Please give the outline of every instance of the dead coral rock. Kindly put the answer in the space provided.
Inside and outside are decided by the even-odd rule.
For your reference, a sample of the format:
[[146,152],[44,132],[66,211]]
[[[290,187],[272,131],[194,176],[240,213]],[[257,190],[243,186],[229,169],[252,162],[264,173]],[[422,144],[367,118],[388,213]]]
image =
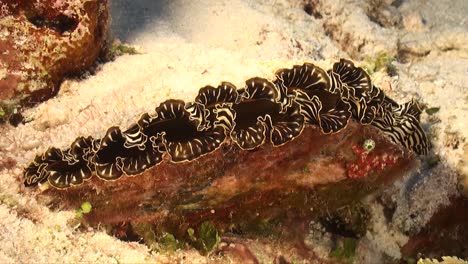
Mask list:
[[412,257],[421,256],[427,258],[436,258],[443,255],[456,256],[464,259],[468,259],[468,230],[467,226],[468,218],[468,199],[462,196],[451,198],[451,204],[441,209],[432,216],[428,224],[416,235],[412,236],[408,242],[402,247],[402,254],[408,257]]
[[[107,182],[94,177],[82,185],[63,190],[49,189],[41,193],[38,198],[49,204],[71,209],[78,208],[82,202],[87,201],[93,205],[93,211],[85,216],[86,220],[92,224],[104,223],[114,225],[124,222],[139,223],[151,223],[157,225],[159,231],[165,231],[175,234],[185,234],[183,228],[194,227],[205,221],[212,221],[222,230],[236,229],[242,232],[259,231],[258,226],[273,225],[291,217],[299,217],[305,219],[320,217],[330,211],[354,203],[371,192],[385,186],[409,172],[416,166],[415,155],[398,145],[393,144],[374,127],[360,125],[352,121],[345,130],[332,135],[324,135],[316,127],[307,127],[297,139],[280,147],[264,144],[260,148],[249,151],[241,150],[232,142],[215,151],[190,162],[176,163],[164,162],[146,171],[140,175]],[[355,148],[367,139],[373,139],[376,144],[375,149],[364,155],[372,161],[382,160],[376,168],[364,163],[362,158],[356,154]],[[363,171],[359,178],[351,177],[356,165]],[[394,162],[386,162],[389,158]]]
[[366,12],[370,20],[382,27],[388,28],[391,27],[399,27],[401,23],[401,16],[398,10],[395,6],[393,0],[368,0],[368,6]]
[[399,52],[399,58],[402,62],[406,62],[429,55],[431,53],[439,53],[453,50],[460,51],[462,54],[468,52],[468,33],[463,27],[441,27],[432,30],[429,32],[423,32],[404,35],[400,40],[398,54]]
[[107,34],[108,22],[108,10],[107,1],[91,0],[44,0],[22,1],[7,0],[0,3],[0,100],[10,99],[17,102],[32,103],[46,99],[56,93],[60,83],[65,76],[85,70],[92,65],[103,50]]
[[[389,28],[383,27],[372,17],[367,14],[371,13],[378,16],[369,9],[373,9],[354,2],[345,5],[340,1],[320,1],[316,6],[316,11],[323,15],[322,21],[325,32],[332,40],[336,41],[338,45],[354,59],[363,59],[368,56],[377,56],[378,53],[383,52],[390,54],[396,54],[397,50],[398,35]],[[386,17],[392,17],[390,10]],[[381,22],[384,23],[398,23],[396,22]],[[396,10],[391,8],[392,12]]]
[[425,29],[424,21],[421,15],[417,12],[413,12],[403,17],[402,22],[403,20],[403,25],[405,30],[409,32],[420,33],[418,32],[423,32]]

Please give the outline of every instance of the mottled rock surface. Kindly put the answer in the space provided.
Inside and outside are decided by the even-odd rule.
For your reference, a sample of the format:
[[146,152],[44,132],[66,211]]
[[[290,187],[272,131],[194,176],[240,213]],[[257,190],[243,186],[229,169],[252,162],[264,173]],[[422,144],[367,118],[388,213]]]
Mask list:
[[468,199],[462,196],[452,200],[450,205],[442,209],[433,216],[428,224],[416,235],[411,238],[402,248],[402,254],[406,256],[412,256],[419,254],[426,258],[437,258],[444,255],[451,256],[457,256],[463,259],[468,259],[468,230],[465,225],[468,221]]
[[[397,145],[392,143],[375,128],[362,126],[353,121],[345,130],[333,135],[323,135],[317,128],[309,127],[295,140],[280,147],[274,147],[270,144],[266,144],[258,149],[250,151],[242,151],[231,142],[220,149],[190,162],[176,163],[164,162],[138,176],[125,176],[117,181],[107,182],[94,177],[91,181],[63,191],[52,189],[47,190],[39,195],[49,203],[71,209],[79,207],[84,201],[92,202],[94,210],[85,217],[90,222],[95,224],[144,223],[158,225],[173,221],[181,222],[181,228],[188,224],[195,225],[208,220],[216,220],[225,230],[230,225],[250,225],[258,219],[282,219],[293,214],[304,217],[317,218],[328,212],[344,206],[351,205],[370,193],[408,174],[416,166],[415,155]],[[375,140],[377,148],[369,152],[362,150],[362,141],[371,138]],[[358,179],[355,175],[355,167],[362,173]],[[363,154],[369,162],[361,162]],[[158,232],[165,231],[160,227]]]
[[66,76],[77,74],[89,68],[103,51],[107,35],[108,23],[108,12],[107,1],[87,0],[76,0],[16,1],[8,0],[0,3],[0,101],[9,100],[13,103],[36,103],[48,98],[57,92],[60,84]]

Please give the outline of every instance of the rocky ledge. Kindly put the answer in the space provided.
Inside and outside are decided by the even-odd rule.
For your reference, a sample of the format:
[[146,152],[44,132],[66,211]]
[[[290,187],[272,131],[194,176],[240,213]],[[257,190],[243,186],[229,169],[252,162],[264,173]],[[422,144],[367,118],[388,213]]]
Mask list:
[[14,1],[8,0],[0,5],[0,103],[9,105],[26,104],[34,104],[50,97],[56,93],[64,77],[79,73],[89,68],[103,51],[105,46],[108,26],[108,12],[107,1],[87,0],[79,0]]

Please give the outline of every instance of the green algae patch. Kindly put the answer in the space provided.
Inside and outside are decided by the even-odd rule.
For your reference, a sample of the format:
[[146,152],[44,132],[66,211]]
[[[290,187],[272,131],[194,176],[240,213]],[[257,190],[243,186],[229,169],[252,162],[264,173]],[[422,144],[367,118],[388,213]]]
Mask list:
[[434,155],[430,156],[427,160],[427,165],[430,167],[428,168],[432,168],[438,165],[440,161],[440,157],[437,155]]
[[145,223],[135,223],[137,224],[132,224],[132,228],[135,233],[140,237],[141,237],[147,246],[153,250],[157,250],[161,248],[158,244],[158,239],[154,231],[153,232],[153,227],[151,224]]
[[188,228],[187,230],[188,242],[199,251],[202,255],[207,255],[217,247],[220,241],[220,237],[217,229],[213,223],[209,221],[204,221],[200,226],[198,230],[198,236],[193,228]]
[[79,208],[75,210],[75,216],[77,219],[81,219],[84,215],[90,213],[92,209],[92,204],[88,201],[86,201],[82,203]]
[[163,251],[172,252],[173,252],[179,248],[180,248],[180,244],[173,234],[168,233],[164,233],[160,239],[159,238],[159,242]]
[[127,54],[132,55],[141,54],[136,48],[129,45],[117,42],[114,42],[111,46],[109,50],[109,56],[111,59],[115,59],[116,57],[121,56]]
[[6,113],[3,108],[3,107],[0,106],[0,120],[3,120],[6,114]]
[[440,109],[440,107],[429,107],[431,108],[427,108],[425,111],[428,115],[432,115],[437,113]]
[[395,56],[387,53],[385,52],[380,52],[375,56],[366,58],[363,68],[371,75],[376,72],[383,70],[389,74],[390,75],[395,75],[396,73],[396,69],[392,62],[395,61]]
[[187,231],[187,233],[189,240],[195,242],[197,240],[195,234],[195,232],[193,228],[188,228]]
[[3,204],[4,204],[9,207],[13,207],[18,205],[18,203],[14,198],[12,195],[0,193],[0,203]]
[[90,213],[92,209],[92,206],[90,202],[87,201],[83,203],[80,208],[84,214]]
[[277,217],[279,218],[271,219],[259,219],[257,222],[250,225],[250,231],[255,234],[261,237],[273,238],[277,238],[280,237],[281,233],[281,221],[283,217]]
[[220,241],[220,238],[218,232],[216,228],[212,222],[207,221],[202,223],[199,230],[199,239],[198,239],[200,247],[200,250],[202,254],[206,255],[210,252],[216,248]]
[[354,258],[356,253],[357,244],[357,240],[350,238],[345,238],[343,241],[342,246],[338,247],[334,250],[330,252],[330,257],[334,258],[343,263],[353,263]]

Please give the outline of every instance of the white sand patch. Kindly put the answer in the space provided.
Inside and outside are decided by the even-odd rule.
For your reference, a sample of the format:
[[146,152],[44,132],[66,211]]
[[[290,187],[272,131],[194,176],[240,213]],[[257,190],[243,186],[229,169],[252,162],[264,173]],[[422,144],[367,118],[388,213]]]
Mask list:
[[[366,1],[327,1],[322,21],[303,12],[301,1],[283,0],[213,1],[209,0],[197,1],[180,0],[150,1],[116,1],[111,2],[115,14],[114,21],[116,36],[139,47],[143,54],[122,56],[104,66],[94,75],[82,80],[70,80],[63,83],[61,92],[55,97],[23,113],[28,123],[15,128],[8,125],[0,126],[0,160],[9,156],[18,163],[14,169],[0,170],[0,196],[5,198],[0,203],[0,262],[57,262],[132,263],[157,262],[168,263],[181,262],[192,263],[204,263],[210,261],[193,251],[178,252],[172,257],[150,253],[147,247],[134,243],[122,242],[99,231],[80,232],[66,224],[74,216],[73,212],[51,212],[45,205],[36,203],[30,191],[22,190],[21,169],[37,155],[51,146],[66,148],[79,135],[101,138],[111,124],[126,127],[136,120],[141,113],[153,111],[158,104],[169,98],[191,100],[196,96],[198,89],[206,85],[216,86],[222,81],[229,81],[241,88],[246,79],[257,76],[273,79],[275,70],[309,61],[327,69],[337,59],[346,55],[327,35],[322,27],[325,21],[338,26],[343,33],[356,37],[348,45],[365,44],[361,52],[365,55],[374,55],[376,51],[396,49],[398,29],[381,28],[369,20],[363,10]],[[428,45],[438,52],[407,65],[398,66],[399,76],[391,93],[401,102],[415,96],[428,105],[442,107],[437,116],[441,121],[434,126],[436,153],[442,157],[444,166],[455,167],[465,154],[463,139],[456,148],[447,143],[449,133],[456,132],[462,138],[467,138],[467,87],[468,65],[465,42],[453,37],[453,46],[432,42]],[[414,208],[426,203],[431,214],[440,203],[435,198],[446,202],[454,184],[449,178],[442,189],[437,189],[437,182],[443,180],[441,166],[432,180],[422,180],[414,194],[404,194],[416,199],[418,195],[426,198]],[[377,245],[380,251],[394,257],[399,257],[398,248],[407,238],[384,224],[379,217],[374,223],[375,231],[368,236],[369,246]],[[461,21],[462,34],[466,34],[466,23]],[[423,9],[422,13],[425,17],[433,11]],[[428,190],[438,192],[432,196],[426,195]],[[399,211],[402,216],[410,209],[404,208]],[[333,12],[341,12],[340,16],[333,17]],[[427,48],[425,43],[415,47]],[[448,51],[444,47],[455,47]],[[426,125],[429,117],[424,116]],[[422,175],[429,178],[434,174]]]

